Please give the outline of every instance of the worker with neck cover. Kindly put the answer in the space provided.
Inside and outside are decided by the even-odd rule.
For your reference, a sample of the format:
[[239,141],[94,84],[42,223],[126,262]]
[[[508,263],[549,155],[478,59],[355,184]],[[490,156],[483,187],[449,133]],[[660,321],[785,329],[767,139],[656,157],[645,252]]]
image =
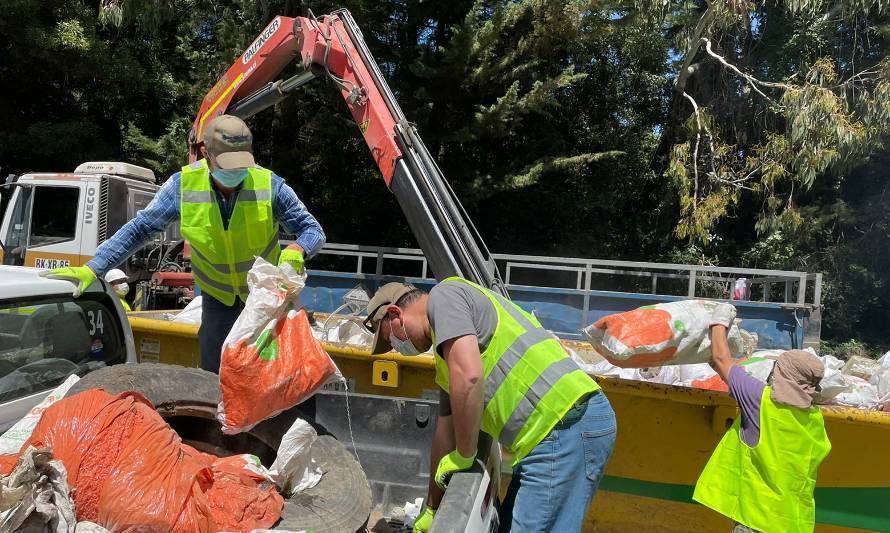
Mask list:
[[734,533],[762,532],[792,533],[813,531],[815,520],[814,493],[818,468],[831,449],[821,411],[814,403],[825,370],[822,361],[810,352],[798,350],[787,351],[779,356],[766,383],[749,375],[731,358],[726,329],[731,325],[732,317],[727,317],[711,327],[712,353],[711,365],[729,387],[730,395],[738,402],[741,413],[719,443],[696,484],[693,499],[733,520],[735,524]]
[[[203,131],[201,150],[205,158],[184,167],[164,183],[151,203],[98,248],[94,257],[83,266],[54,269],[43,273],[47,277],[72,280],[75,284],[74,296],[78,296],[101,275],[143,247],[156,233],[164,231],[171,222],[179,218],[181,235],[192,245],[191,264],[195,280],[202,293],[202,320],[199,332],[201,368],[214,372],[219,372],[222,343],[243,308],[248,294],[247,273],[258,256],[274,264],[290,263],[297,271],[303,270],[304,258],[315,256],[325,242],[325,235],[320,225],[281,177],[255,163],[252,151],[252,133],[242,119],[222,114],[207,124]],[[278,241],[280,228],[296,237],[295,243],[282,250]]]
[[499,441],[512,460],[513,479],[501,508],[500,524],[503,531],[526,532],[579,532],[587,509],[595,493],[616,440],[616,422],[611,406],[599,386],[569,357],[558,340],[532,316],[502,296],[461,278],[450,278],[436,285],[428,294],[409,285],[390,283],[380,288],[369,302],[366,325],[374,334],[373,354],[379,354],[394,349],[406,357],[432,350],[436,363],[436,382],[441,388],[440,410],[431,451],[431,479],[425,507],[415,523],[414,532],[428,531],[451,475],[474,466],[480,429]]

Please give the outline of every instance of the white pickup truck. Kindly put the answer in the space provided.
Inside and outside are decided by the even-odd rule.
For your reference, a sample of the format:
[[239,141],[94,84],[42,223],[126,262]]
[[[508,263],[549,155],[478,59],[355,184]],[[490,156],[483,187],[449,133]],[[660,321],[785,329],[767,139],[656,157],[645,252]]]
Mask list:
[[104,282],[94,284],[78,299],[72,297],[72,283],[40,277],[38,269],[0,266],[0,431],[8,428],[35,406],[54,388],[74,373],[81,376],[104,367],[136,360],[132,334],[118,298]]

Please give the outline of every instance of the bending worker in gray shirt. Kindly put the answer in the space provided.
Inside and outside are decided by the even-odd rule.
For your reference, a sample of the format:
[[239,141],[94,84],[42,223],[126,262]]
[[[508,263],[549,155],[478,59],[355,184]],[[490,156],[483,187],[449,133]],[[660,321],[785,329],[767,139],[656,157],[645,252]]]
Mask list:
[[599,386],[569,357],[557,339],[532,316],[502,296],[463,279],[451,277],[435,286],[429,294],[408,285],[393,282],[380,288],[369,303],[366,324],[375,335],[372,353],[379,354],[393,349],[408,357],[431,349],[436,359],[436,382],[443,390],[431,453],[431,479],[425,507],[415,524],[414,532],[428,531],[451,475],[469,468],[475,463],[480,429],[499,441],[512,460],[513,478],[499,516],[502,531],[529,532],[579,532],[587,509],[600,481],[616,439],[616,422],[611,406]]

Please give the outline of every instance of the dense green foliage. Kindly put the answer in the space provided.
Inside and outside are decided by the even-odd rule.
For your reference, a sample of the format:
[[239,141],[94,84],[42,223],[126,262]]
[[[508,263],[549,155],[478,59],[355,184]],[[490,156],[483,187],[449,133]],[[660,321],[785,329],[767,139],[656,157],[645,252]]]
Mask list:
[[[890,131],[890,8],[881,0],[479,1],[420,2],[405,0],[294,1],[290,0],[4,0],[0,10],[0,171],[66,170],[85,160],[129,160],[168,176],[185,161],[187,133],[203,95],[274,15],[321,14],[344,5],[351,10],[401,102],[493,251],[641,260],[660,260],[824,272],[825,337],[886,344],[890,304],[890,158],[886,141]],[[323,223],[331,242],[414,246],[414,242],[338,95],[327,82],[315,82],[295,97],[252,119],[259,161],[286,177]]]

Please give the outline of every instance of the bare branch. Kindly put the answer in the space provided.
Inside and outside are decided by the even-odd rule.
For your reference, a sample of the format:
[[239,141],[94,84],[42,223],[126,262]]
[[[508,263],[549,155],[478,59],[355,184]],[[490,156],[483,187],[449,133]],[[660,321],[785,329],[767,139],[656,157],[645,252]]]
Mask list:
[[699,186],[698,161],[698,153],[700,142],[700,133],[702,128],[699,109],[695,100],[684,91],[683,96],[688,99],[693,107],[697,124],[696,139],[694,148],[693,159],[694,183],[693,206],[693,211],[697,207],[698,191]]
[[705,49],[708,54],[737,75],[746,81],[751,88],[765,99],[777,107],[781,107],[777,102],[765,94],[760,88],[760,86],[787,90],[794,90],[793,86],[781,83],[763,81],[743,72],[735,66],[730,63],[724,58],[713,51],[711,47],[711,41],[703,36],[701,39],[705,45]]

